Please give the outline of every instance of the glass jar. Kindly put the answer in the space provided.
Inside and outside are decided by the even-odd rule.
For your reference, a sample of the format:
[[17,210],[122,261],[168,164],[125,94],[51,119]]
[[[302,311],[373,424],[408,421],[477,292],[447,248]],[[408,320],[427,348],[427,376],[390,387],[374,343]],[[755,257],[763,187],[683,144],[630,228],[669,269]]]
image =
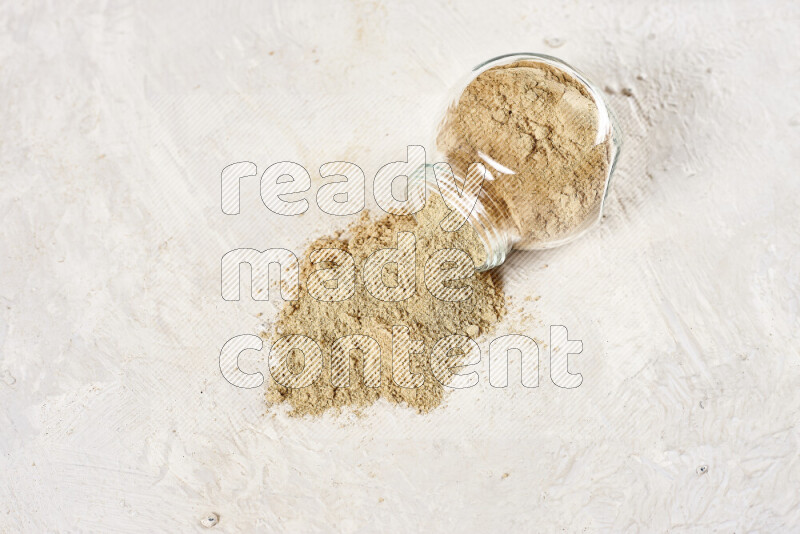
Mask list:
[[[425,179],[428,190],[439,194],[472,226],[485,247],[487,259],[478,269],[485,270],[501,264],[512,249],[533,250],[556,247],[576,239],[600,220],[610,181],[621,146],[621,136],[613,116],[603,100],[601,92],[579,72],[557,58],[539,54],[519,53],[497,57],[479,65],[452,89],[442,115],[437,122],[433,158],[428,160],[447,164],[426,165]],[[461,194],[467,174],[475,163],[483,164],[484,179],[474,207]],[[440,179],[450,172],[451,181]],[[472,172],[479,172],[481,167],[473,167]]]

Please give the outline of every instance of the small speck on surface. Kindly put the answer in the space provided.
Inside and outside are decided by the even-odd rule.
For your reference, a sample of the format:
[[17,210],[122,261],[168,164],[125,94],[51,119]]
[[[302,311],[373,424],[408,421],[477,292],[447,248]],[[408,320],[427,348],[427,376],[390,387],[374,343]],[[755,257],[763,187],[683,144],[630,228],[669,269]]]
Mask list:
[[544,43],[548,46],[552,48],[558,48],[564,45],[565,44],[565,40],[561,38],[556,37],[552,37],[550,38],[546,38],[544,39]]
[[219,523],[219,515],[212,512],[205,515],[200,521],[202,526],[206,528],[211,528],[215,526]]
[[698,467],[697,467],[696,471],[698,475],[703,475],[707,473],[708,471],[708,466],[706,465],[702,465]]

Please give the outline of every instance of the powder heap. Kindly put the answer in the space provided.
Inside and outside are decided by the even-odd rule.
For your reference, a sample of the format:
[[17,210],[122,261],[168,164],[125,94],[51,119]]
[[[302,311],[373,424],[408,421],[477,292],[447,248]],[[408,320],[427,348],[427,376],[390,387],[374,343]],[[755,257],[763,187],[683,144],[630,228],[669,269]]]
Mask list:
[[[330,409],[365,407],[383,398],[390,402],[409,406],[421,412],[428,412],[442,403],[445,387],[433,376],[428,357],[432,348],[440,339],[453,334],[467,335],[473,338],[489,333],[504,315],[506,300],[500,281],[490,272],[476,272],[468,278],[446,282],[446,287],[467,287],[472,291],[468,299],[457,302],[445,302],[433,296],[425,284],[425,264],[431,254],[440,249],[459,249],[465,251],[477,266],[485,260],[485,249],[468,223],[455,232],[444,232],[438,224],[449,212],[440,197],[430,194],[425,208],[415,216],[388,215],[372,220],[366,213],[346,230],[314,240],[303,255],[300,270],[301,289],[299,300],[286,302],[280,312],[273,332],[264,335],[271,342],[285,335],[300,334],[314,340],[322,350],[323,362],[321,374],[311,386],[295,389],[287,388],[273,381],[267,387],[268,404],[288,403],[291,416],[318,415]],[[377,250],[397,246],[398,232],[412,232],[416,239],[416,291],[409,299],[397,302],[385,302],[376,298],[365,289],[363,267],[368,257]],[[357,267],[354,293],[351,298],[338,302],[323,302],[312,297],[307,290],[308,277],[318,268],[330,268],[326,263],[314,265],[309,258],[314,250],[338,248],[351,254]],[[363,352],[356,350],[350,352],[350,387],[335,387],[331,382],[331,348],[336,339],[353,334],[367,335],[379,342],[381,349],[380,386],[368,387],[364,381]],[[392,379],[392,328],[395,324],[409,327],[411,339],[424,341],[425,352],[411,355],[411,371],[424,374],[424,383],[416,389],[399,387]],[[381,275],[388,286],[396,285],[398,273],[395,264],[388,264]]]
[[564,71],[545,63],[527,60],[488,69],[472,80],[446,112],[437,137],[437,147],[451,165],[456,175],[464,176],[471,162],[484,162],[493,178],[485,181],[482,194],[484,205],[494,211],[494,219],[511,218],[520,239],[515,248],[533,248],[566,237],[590,219],[599,217],[614,146],[607,123],[600,120],[597,104],[584,84]]

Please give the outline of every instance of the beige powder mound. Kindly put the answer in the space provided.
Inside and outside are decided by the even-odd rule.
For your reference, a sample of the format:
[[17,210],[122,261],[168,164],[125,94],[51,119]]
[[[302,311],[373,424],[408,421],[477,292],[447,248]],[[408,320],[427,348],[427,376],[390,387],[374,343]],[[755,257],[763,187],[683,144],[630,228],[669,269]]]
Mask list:
[[[426,288],[424,277],[426,259],[436,250],[454,248],[466,251],[477,266],[485,259],[484,247],[467,223],[458,232],[443,232],[438,224],[449,213],[439,196],[429,195],[426,207],[415,217],[385,216],[371,220],[366,213],[345,231],[312,241],[301,261],[301,290],[299,300],[285,303],[276,322],[275,331],[266,337],[273,342],[282,335],[301,334],[315,340],[322,350],[324,362],[321,374],[314,384],[306,388],[290,389],[273,382],[268,385],[267,400],[269,404],[289,404],[293,416],[318,415],[330,409],[366,407],[382,397],[390,402],[409,406],[420,412],[427,412],[441,404],[446,390],[432,374],[428,357],[434,344],[446,335],[461,334],[474,338],[490,332],[505,314],[506,299],[500,281],[491,272],[475,273],[471,278],[446,283],[447,287],[468,287],[472,290],[470,298],[460,302],[447,302],[436,299]],[[365,288],[362,271],[365,260],[376,250],[397,246],[397,232],[413,232],[416,238],[416,292],[410,299],[399,302],[383,302],[370,295]],[[352,298],[339,302],[321,302],[308,295],[306,284],[314,267],[308,259],[311,251],[324,248],[341,248],[353,256],[357,267],[355,293]],[[336,339],[349,334],[363,334],[377,340],[381,347],[381,378],[379,387],[371,388],[364,384],[362,354],[359,350],[350,352],[350,386],[338,388],[331,385],[331,346]],[[395,324],[410,327],[411,339],[423,340],[426,352],[412,355],[411,364],[412,373],[424,373],[424,384],[417,389],[401,388],[392,381],[392,328]],[[390,265],[382,274],[386,285],[396,284],[397,271]]]
[[[598,217],[613,147],[609,133],[599,133],[598,107],[585,86],[565,72],[543,63],[527,60],[492,68],[478,75],[464,90],[457,101],[447,110],[437,138],[437,147],[443,153],[457,175],[464,176],[470,163],[484,162],[494,179],[485,181],[482,198],[485,206],[498,218],[509,217],[520,231],[522,239],[515,248],[528,248],[565,237],[591,217]],[[507,169],[498,168],[494,161]]]

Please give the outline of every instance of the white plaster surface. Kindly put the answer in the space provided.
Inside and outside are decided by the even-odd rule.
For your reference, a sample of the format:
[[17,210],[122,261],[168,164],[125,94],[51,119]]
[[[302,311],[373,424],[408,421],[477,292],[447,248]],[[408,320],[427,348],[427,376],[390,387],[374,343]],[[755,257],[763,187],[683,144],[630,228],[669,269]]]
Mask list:
[[[800,254],[800,105],[800,10],[796,1],[415,2],[293,2],[253,4],[174,2],[5,2],[0,5],[0,173],[0,532],[202,532],[202,519],[217,513],[217,532],[502,532],[507,531],[800,532],[800,351],[798,347]],[[482,60],[516,51],[540,51],[561,57],[587,73],[605,90],[627,136],[603,223],[579,241],[556,251],[514,255],[502,269],[517,309],[497,332],[523,332],[547,342],[549,324],[564,324],[585,349],[569,363],[584,379],[577,390],[560,390],[549,380],[544,346],[540,387],[524,390],[513,371],[508,390],[489,388],[485,342],[480,387],[451,394],[444,408],[425,416],[381,402],[360,419],[350,415],[301,420],[265,410],[262,391],[235,389],[220,376],[217,354],[227,338],[264,329],[279,303],[225,302],[220,297],[219,260],[228,249],[282,246],[300,252],[306,239],[349,222],[312,210],[292,220],[269,213],[259,201],[257,180],[243,181],[241,215],[224,216],[219,207],[219,171],[232,162],[250,160],[262,171],[273,162],[290,159],[306,166],[319,186],[318,165],[340,159],[358,163],[371,178],[382,164],[403,158],[407,144],[428,144],[431,122],[449,85]],[[266,372],[264,358],[249,354],[241,367]]]

